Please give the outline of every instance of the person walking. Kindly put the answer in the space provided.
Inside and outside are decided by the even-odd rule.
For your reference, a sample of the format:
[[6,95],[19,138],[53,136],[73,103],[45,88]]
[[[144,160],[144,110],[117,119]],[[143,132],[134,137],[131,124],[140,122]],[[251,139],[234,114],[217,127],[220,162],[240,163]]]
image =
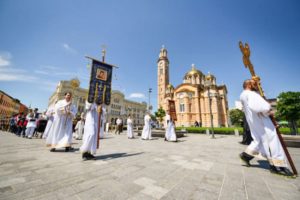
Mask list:
[[276,132],[276,129],[269,117],[271,113],[271,108],[270,104],[257,93],[257,86],[254,80],[245,80],[243,86],[244,89],[240,96],[241,103],[242,103],[244,112],[250,129],[253,140],[243,153],[239,155],[242,161],[249,167],[251,166],[250,162],[254,157],[260,153],[262,156],[266,157],[269,162],[270,168],[270,172],[286,176],[292,176],[292,174],[287,167],[287,159]]

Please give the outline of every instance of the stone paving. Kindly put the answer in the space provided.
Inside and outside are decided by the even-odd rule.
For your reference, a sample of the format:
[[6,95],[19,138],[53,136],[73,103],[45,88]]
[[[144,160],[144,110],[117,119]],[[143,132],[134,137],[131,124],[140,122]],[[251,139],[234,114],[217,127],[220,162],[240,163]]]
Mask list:
[[[150,141],[135,139],[129,140],[124,133],[120,135],[108,134],[105,139],[101,139],[96,161],[82,161],[79,151],[69,152],[60,151],[51,153],[45,146],[45,141],[41,139],[25,139],[6,132],[0,132],[0,199],[8,200],[13,199],[56,199],[89,200],[93,199],[110,200],[116,199],[121,200],[125,199],[132,200],[151,200],[155,199],[168,200],[176,199],[185,200],[220,199],[224,200],[261,199],[276,199],[293,200],[300,199],[300,178],[292,179],[271,174],[268,170],[268,166],[265,160],[256,159],[252,162],[253,166],[248,168],[243,165],[237,155],[246,147],[239,144],[241,137],[233,136],[217,135],[215,140],[206,135],[189,134],[176,143],[165,142],[162,138],[155,138]],[[300,148],[288,148],[299,171],[300,161]],[[74,140],[74,148],[78,150],[82,141]]]

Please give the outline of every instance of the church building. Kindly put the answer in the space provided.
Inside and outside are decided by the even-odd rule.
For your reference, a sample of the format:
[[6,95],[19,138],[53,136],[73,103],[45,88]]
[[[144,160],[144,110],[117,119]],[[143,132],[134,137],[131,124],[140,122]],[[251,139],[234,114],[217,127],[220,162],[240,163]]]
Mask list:
[[169,82],[169,61],[166,48],[162,47],[157,63],[158,71],[157,78],[158,76],[158,108],[162,107],[164,110],[168,110],[168,100],[174,100],[175,102],[177,116],[176,127],[183,126],[185,127],[194,126],[196,121],[203,127],[211,127],[212,122],[214,127],[228,127],[228,109],[227,90],[226,85],[217,85],[215,76],[211,74],[204,74],[193,65],[191,70],[184,75],[183,79],[183,83],[175,87]]

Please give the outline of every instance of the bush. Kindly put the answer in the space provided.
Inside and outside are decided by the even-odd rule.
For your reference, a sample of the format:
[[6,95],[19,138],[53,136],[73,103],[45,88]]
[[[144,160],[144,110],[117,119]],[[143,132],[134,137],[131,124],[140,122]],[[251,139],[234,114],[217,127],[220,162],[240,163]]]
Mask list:
[[[217,134],[225,134],[229,135],[231,134],[235,134],[234,130],[237,129],[238,129],[240,135],[244,134],[243,133],[243,128],[241,127],[224,127],[218,128],[214,128],[214,133]],[[211,128],[205,127],[176,127],[176,130],[180,131],[180,130],[184,129],[188,132],[186,133],[201,133],[205,134],[207,129],[211,130]],[[290,128],[281,128],[279,129],[282,134],[286,134],[287,135],[291,134],[290,132]],[[300,130],[300,128],[298,128],[298,133]]]
[[[220,127],[222,128],[214,128],[214,133],[217,134],[232,134],[236,133],[234,131],[235,129],[239,129],[238,130],[241,135],[243,131],[243,128],[239,127],[232,127],[234,128],[230,127],[228,128],[224,127]],[[176,127],[176,130],[180,130],[184,129],[189,133],[206,133],[207,128],[208,129],[211,130],[211,128],[201,127],[186,127],[184,128],[180,127]]]

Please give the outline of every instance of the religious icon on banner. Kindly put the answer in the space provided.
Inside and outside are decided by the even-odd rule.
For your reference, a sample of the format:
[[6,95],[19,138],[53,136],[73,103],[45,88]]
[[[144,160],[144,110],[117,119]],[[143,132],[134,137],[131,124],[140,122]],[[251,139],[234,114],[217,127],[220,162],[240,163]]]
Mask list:
[[107,80],[107,71],[106,71],[102,69],[97,69],[96,78],[100,80],[105,81]]
[[93,102],[94,102],[99,105],[103,103],[107,105],[111,104],[110,103],[111,97],[111,90],[112,74],[112,70],[113,66],[103,62],[93,59],[92,60],[92,64],[90,82],[88,94],[88,102],[92,103]]
[[174,121],[178,120],[177,119],[176,111],[175,102],[174,100],[168,100],[169,109],[169,113],[170,115],[173,120]]

